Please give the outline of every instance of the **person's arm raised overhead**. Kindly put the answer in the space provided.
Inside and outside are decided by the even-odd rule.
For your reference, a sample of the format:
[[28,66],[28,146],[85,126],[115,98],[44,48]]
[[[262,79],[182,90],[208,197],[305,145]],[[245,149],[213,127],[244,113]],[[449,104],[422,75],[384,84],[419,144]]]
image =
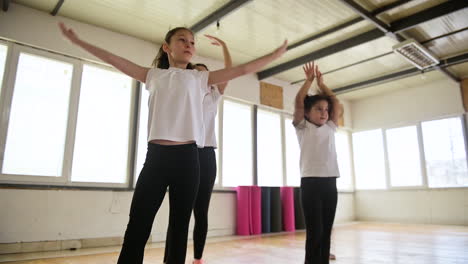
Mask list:
[[333,107],[331,111],[331,116],[328,118],[331,120],[335,123],[336,126],[338,126],[338,121],[343,115],[344,111],[343,106],[338,99],[332,90],[325,85],[323,78],[323,75],[319,70],[317,66],[316,70],[317,82],[321,93],[329,97],[333,103]]
[[247,74],[256,72],[269,63],[276,59],[280,57],[286,52],[287,46],[287,40],[285,40],[283,44],[273,52],[254,60],[244,64],[230,68],[213,71],[209,73],[208,85],[218,84],[229,81],[233,79]]
[[93,55],[97,57],[103,61],[113,66],[125,74],[141,82],[146,83],[146,76],[149,68],[143,67],[136,64],[128,60],[107,51],[103,49],[93,45],[79,38],[75,32],[71,28],[67,28],[64,23],[60,22],[59,25],[63,35],[68,39],[74,44],[82,48]]
[[293,125],[295,126],[301,122],[304,118],[304,100],[307,95],[315,77],[315,66],[314,62],[309,62],[303,66],[304,74],[305,72],[306,79],[304,83],[297,93],[295,100],[295,108],[293,118]]

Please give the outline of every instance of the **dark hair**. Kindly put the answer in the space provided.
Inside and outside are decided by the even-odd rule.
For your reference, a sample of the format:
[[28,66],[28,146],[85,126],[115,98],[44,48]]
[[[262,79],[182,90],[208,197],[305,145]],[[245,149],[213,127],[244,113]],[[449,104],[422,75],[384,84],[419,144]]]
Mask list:
[[204,67],[208,72],[210,70],[208,68],[205,64],[201,63],[197,63],[193,65],[194,68],[198,66]]
[[[322,94],[318,94],[314,95],[307,95],[304,99],[304,114],[308,113],[312,107],[320,101],[327,101],[328,105],[328,112],[329,116],[331,116],[333,108],[333,103],[330,97],[331,96],[329,96]],[[306,116],[305,115],[306,120],[308,120]]]
[[[170,66],[168,57],[167,53],[163,50],[163,45],[161,45],[157,55],[153,61],[152,65],[158,67],[156,68],[164,69],[168,69]],[[185,30],[189,31],[192,35],[194,35],[192,31],[190,29],[183,27],[177,27],[168,31],[164,39],[166,44],[169,44],[171,40],[172,36],[174,36],[177,32],[181,30]],[[189,63],[188,62],[187,69],[194,69],[193,64]]]

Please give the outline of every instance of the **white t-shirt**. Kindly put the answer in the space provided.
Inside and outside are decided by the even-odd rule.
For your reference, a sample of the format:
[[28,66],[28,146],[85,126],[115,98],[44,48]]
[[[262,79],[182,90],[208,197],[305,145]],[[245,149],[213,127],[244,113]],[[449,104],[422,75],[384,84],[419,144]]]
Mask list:
[[146,88],[149,92],[148,140],[161,139],[175,141],[189,141],[194,140],[198,147],[204,147],[204,141],[203,102],[205,95],[211,90],[208,86],[208,80],[209,72],[205,71],[189,70],[170,67],[172,68],[166,69],[153,68],[149,70],[146,79]]
[[205,131],[205,147],[212,147],[217,148],[217,143],[215,131],[215,121],[217,113],[218,108],[218,104],[222,96],[218,89],[217,85],[213,85],[209,93],[205,95],[203,102],[203,108]]
[[323,125],[319,127],[312,123],[307,121],[305,119],[295,126],[300,148],[300,168],[302,177],[340,177],[335,146],[335,134],[337,127],[333,121],[329,120]]

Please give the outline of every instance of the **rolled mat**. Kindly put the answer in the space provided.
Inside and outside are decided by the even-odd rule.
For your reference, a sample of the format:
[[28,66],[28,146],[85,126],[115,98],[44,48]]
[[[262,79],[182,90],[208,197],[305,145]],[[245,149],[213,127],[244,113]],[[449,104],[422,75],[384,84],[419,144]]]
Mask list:
[[281,201],[281,197],[280,188],[278,187],[271,187],[271,198],[270,202],[271,214],[271,232],[281,232],[282,230],[282,218]]
[[262,210],[262,205],[261,188],[257,186],[251,186],[250,200],[251,216],[250,234],[261,234],[262,230],[262,214],[261,216]]
[[237,213],[236,220],[237,218],[236,235],[249,235],[250,233],[250,186],[240,186],[236,188],[237,196]]
[[298,229],[305,229],[305,223],[303,211],[302,206],[301,194],[301,190],[300,187],[296,187],[295,189],[294,187],[294,201],[295,221],[295,228]]
[[270,199],[271,193],[270,187],[261,187],[262,205],[262,233],[270,233],[271,231],[271,215],[270,211],[271,203]]
[[294,197],[294,191],[293,187],[281,187],[281,198],[282,206],[283,226],[283,230],[286,231],[295,231],[295,218]]

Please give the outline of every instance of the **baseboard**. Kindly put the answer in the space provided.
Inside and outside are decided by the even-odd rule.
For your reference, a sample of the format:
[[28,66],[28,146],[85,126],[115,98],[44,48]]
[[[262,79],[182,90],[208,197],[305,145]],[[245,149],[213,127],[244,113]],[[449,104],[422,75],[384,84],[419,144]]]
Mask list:
[[[121,246],[123,242],[123,237],[105,237],[103,238],[95,238],[75,239],[67,240],[45,241],[29,242],[7,243],[0,243],[0,254],[30,253],[35,252],[57,251],[64,250],[71,250],[102,247],[117,246]],[[235,234],[235,230],[229,229],[214,229],[208,231],[207,237],[211,237],[230,236]],[[153,233],[148,240],[147,244],[150,244],[160,242],[164,242],[166,237],[166,233]],[[192,232],[190,232],[189,239],[192,239]]]

